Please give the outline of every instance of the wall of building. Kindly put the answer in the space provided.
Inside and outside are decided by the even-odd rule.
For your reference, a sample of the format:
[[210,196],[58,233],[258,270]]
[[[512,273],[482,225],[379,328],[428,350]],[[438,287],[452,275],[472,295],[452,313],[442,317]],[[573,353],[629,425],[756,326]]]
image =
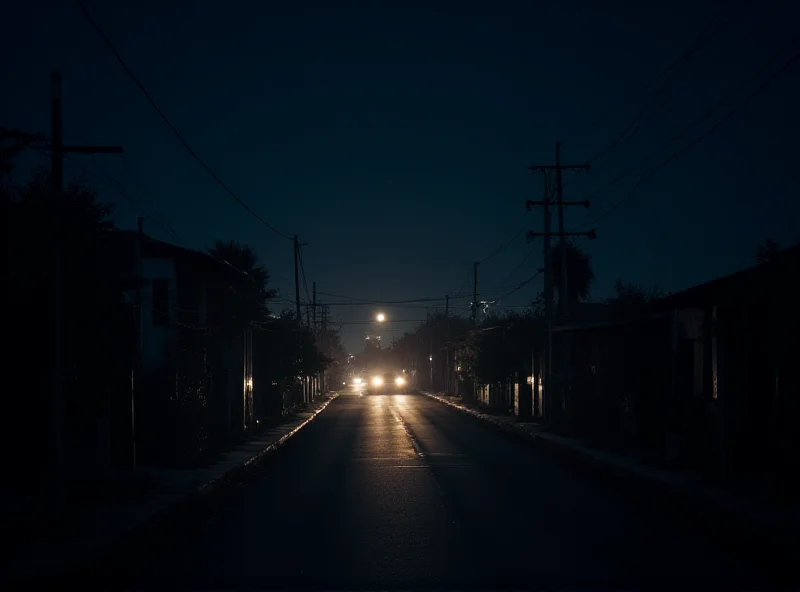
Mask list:
[[144,258],[142,262],[142,274],[144,281],[141,289],[142,295],[142,358],[143,372],[148,373],[159,367],[166,359],[169,346],[175,339],[174,327],[169,323],[159,326],[153,322],[158,313],[154,307],[154,280],[168,280],[169,305],[168,310],[158,312],[166,312],[170,319],[174,319],[174,312],[177,305],[177,276],[174,262],[170,259],[164,259]]

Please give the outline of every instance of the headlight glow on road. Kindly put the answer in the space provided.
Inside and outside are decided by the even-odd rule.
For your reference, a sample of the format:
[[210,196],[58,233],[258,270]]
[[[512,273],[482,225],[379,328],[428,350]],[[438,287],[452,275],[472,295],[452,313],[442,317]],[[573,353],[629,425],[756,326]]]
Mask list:
[[405,383],[405,379],[401,377],[397,377],[396,380],[396,384],[399,385],[404,385]]
[[381,386],[383,383],[383,378],[379,376],[373,377],[372,382],[373,386]]

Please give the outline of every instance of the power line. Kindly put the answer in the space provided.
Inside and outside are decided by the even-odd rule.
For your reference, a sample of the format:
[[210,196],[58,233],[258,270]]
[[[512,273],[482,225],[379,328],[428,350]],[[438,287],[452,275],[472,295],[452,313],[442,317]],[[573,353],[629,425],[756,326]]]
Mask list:
[[[441,297],[436,297],[418,298],[403,300],[392,301],[386,300],[376,300],[359,298],[350,296],[323,292],[318,291],[317,294],[319,295],[365,303],[379,305],[409,304],[425,302],[444,302],[445,298]],[[472,296],[471,294],[469,295],[460,295],[452,296],[449,298],[468,298]]]
[[[635,172],[643,165],[684,136],[695,127],[707,119],[731,97],[739,92],[744,88],[756,77],[769,67],[771,61],[785,49],[790,44],[786,44],[779,49],[754,75],[747,78],[734,88],[730,88],[723,93],[719,101],[710,107],[699,117],[688,124],[677,134],[641,159],[635,164],[625,170],[617,176],[606,183],[587,197],[587,199],[591,199],[606,191],[631,174]],[[799,37],[794,37],[795,42]]]
[[529,284],[531,282],[543,272],[543,270],[538,270],[537,272],[519,284],[513,289],[509,292],[497,298],[497,300],[500,300],[509,296],[510,296]]
[[134,171],[124,153],[120,153],[120,157],[124,167],[134,185],[138,187],[139,193],[143,196],[144,200],[148,202],[156,213],[164,222],[169,229],[169,232],[174,236],[178,236],[170,224],[168,219],[159,209],[154,200],[149,199],[147,191],[145,191],[142,184],[137,180],[137,176]]
[[142,204],[138,203],[131,195],[123,183],[108,172],[93,155],[90,155],[91,160],[108,183],[112,185],[122,197],[139,209],[150,220],[163,229],[175,240],[179,243],[183,242],[179,235],[177,234],[166,219],[162,216],[153,208],[157,215],[154,215],[147,211]]
[[649,97],[638,111],[636,115],[614,139],[610,144],[588,159],[591,164],[604,157],[633,136],[641,126],[641,120],[647,110],[651,105],[665,90],[676,73],[680,70],[683,65],[687,64],[692,55],[700,48],[706,35],[718,18],[717,12],[696,37],[692,43],[666,71],[666,78],[659,88]]
[[[527,222],[525,222],[519,230],[519,231],[514,234],[511,239],[508,240],[501,244],[488,255],[482,259],[477,261],[477,263],[481,264],[487,261],[503,251],[516,241],[525,231],[527,227]],[[526,211],[524,217],[527,217],[530,211]]]
[[770,76],[757,88],[741,102],[713,125],[708,131],[680,149],[651,169],[643,174],[637,182],[624,197],[598,217],[587,223],[577,227],[573,231],[593,224],[603,219],[615,211],[627,201],[643,183],[651,179],[656,172],[693,148],[702,141],[711,135],[720,127],[746,106],[753,98],[759,94],[774,80],[786,72],[800,57],[800,53],[797,53],[778,70]]
[[223,189],[242,207],[254,217],[272,231],[280,236],[289,240],[294,238],[277,229],[260,216],[230,189],[210,167],[188,143],[159,107],[150,94],[128,66],[110,40],[106,35],[81,1],[77,0],[77,4],[91,25],[104,41],[128,75],[144,95],[155,111],[171,130],[185,148]]
[[[440,304],[444,304],[447,298],[441,297],[426,297],[414,298],[403,300],[384,300],[360,298],[351,296],[317,291],[317,295],[347,300],[349,302],[326,302],[325,305],[356,306],[380,305],[393,306],[404,306],[416,304],[425,303],[429,306]],[[472,298],[474,294],[449,295],[450,300]],[[496,288],[479,293],[479,295],[484,295],[504,288]],[[426,308],[424,306],[412,308]]]
[[[687,125],[677,134],[656,149],[652,151],[634,165],[630,167],[608,182],[599,189],[592,193],[587,199],[591,199],[595,197],[599,194],[609,189],[628,176],[633,173],[654,157],[687,134],[690,130],[698,125],[708,118],[732,96],[736,94],[749,84],[754,78],[768,68],[772,60],[786,48],[788,44],[783,46],[757,71],[756,75],[747,78],[735,88],[730,89],[724,93],[720,100],[714,105],[707,109],[705,113]],[[800,36],[796,36],[793,41],[796,41]],[[604,214],[599,220],[607,214]]]

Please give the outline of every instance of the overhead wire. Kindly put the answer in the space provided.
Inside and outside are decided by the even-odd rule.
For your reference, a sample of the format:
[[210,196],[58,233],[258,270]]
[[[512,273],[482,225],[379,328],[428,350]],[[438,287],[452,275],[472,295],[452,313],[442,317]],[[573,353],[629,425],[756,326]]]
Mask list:
[[[489,253],[491,254],[476,262],[480,264],[485,262],[494,257],[510,246],[512,244],[524,233],[528,226],[526,221],[516,233],[512,237],[512,238],[504,242],[496,248]],[[523,217],[526,218],[531,211],[526,211]]]
[[172,236],[178,237],[177,233],[175,232],[168,219],[160,210],[156,204],[155,200],[151,200],[148,196],[148,192],[145,191],[142,184],[137,180],[137,176],[124,153],[119,154],[124,167],[133,183],[138,189],[143,198],[153,209],[156,213],[164,222]]
[[133,197],[124,184],[111,174],[99,161],[94,155],[89,155],[92,162],[99,172],[99,174],[87,168],[83,169],[89,174],[94,176],[114,188],[120,196],[140,211],[143,216],[161,228],[175,240],[179,243],[183,241],[166,219],[156,213],[155,215],[151,212],[141,203]]
[[[639,92],[645,92],[663,78],[663,82],[657,90],[651,94],[632,121],[614,139],[611,143],[588,159],[587,163],[592,164],[627,142],[644,126],[651,122],[663,109],[670,101],[670,96],[664,96],[664,100],[641,122],[641,119],[652,103],[663,94],[676,74],[691,61],[692,57],[727,25],[734,21],[746,7],[750,4],[750,0],[745,0],[734,14],[722,24],[712,31],[711,28],[721,15],[724,5],[719,8],[691,44],[677,59],[662,70],[656,78],[641,88]],[[562,186],[566,186],[576,178],[584,170],[580,169],[573,172],[570,178],[563,181]],[[572,139],[578,134],[572,134]]]
[[265,226],[277,235],[289,240],[294,240],[293,237],[279,230],[268,222],[257,213],[243,200],[227,186],[206,162],[189,144],[157,104],[145,87],[124,60],[114,45],[85,6],[81,0],[76,0],[79,8],[91,25],[104,41],[127,74],[141,91],[152,107],[189,153],[208,173],[219,186],[244,209]]
[[631,198],[639,187],[652,178],[656,171],[666,166],[696,146],[712,134],[741,110],[747,106],[751,100],[768,87],[770,83],[785,73],[800,57],[800,51],[786,62],[781,68],[766,79],[752,92],[703,134],[673,153],[668,157],[642,175],[628,193],[602,214],[589,222],[576,227],[572,231],[587,227],[605,218],[618,209]]
[[[719,29],[708,35],[721,14],[718,10],[695,38],[692,43],[664,73],[665,78],[661,85],[650,96],[640,108],[634,117],[612,141],[611,143],[588,159],[588,163],[594,163],[607,155],[633,137],[643,124],[641,120],[654,101],[662,95],[675,75],[684,67],[699,50]],[[655,113],[650,115],[650,120],[657,114],[658,108]],[[660,108],[665,106],[663,101]]]
[[[738,85],[725,91],[717,102],[710,107],[701,115],[686,125],[678,133],[649,153],[615,177],[586,197],[592,199],[611,188],[621,181],[637,171],[644,165],[673,144],[677,142],[693,129],[708,119],[733,96],[749,85],[768,68],[774,59],[783,52],[790,43],[786,43],[776,52],[752,75],[746,78]],[[800,38],[800,34],[793,39],[794,43]]]
[[531,282],[542,273],[543,270],[537,270],[537,272],[519,284],[507,293],[495,299],[497,300],[501,300],[510,296],[520,290]]

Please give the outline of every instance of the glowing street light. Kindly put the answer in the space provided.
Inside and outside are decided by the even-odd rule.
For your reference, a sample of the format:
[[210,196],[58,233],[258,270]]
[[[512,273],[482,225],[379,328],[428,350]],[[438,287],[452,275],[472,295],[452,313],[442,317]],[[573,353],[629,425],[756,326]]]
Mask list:
[[382,313],[378,313],[376,316],[376,318],[377,322],[381,323],[385,321],[386,319],[385,315]]

